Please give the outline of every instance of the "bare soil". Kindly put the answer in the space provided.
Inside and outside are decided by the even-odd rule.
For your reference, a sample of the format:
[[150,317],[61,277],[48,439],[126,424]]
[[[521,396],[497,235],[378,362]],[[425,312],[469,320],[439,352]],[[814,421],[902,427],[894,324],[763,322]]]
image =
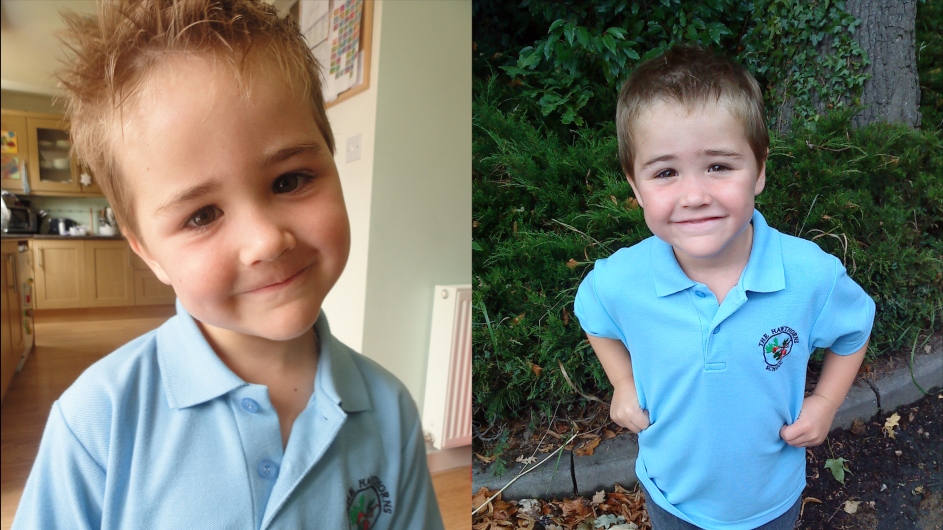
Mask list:
[[[807,487],[802,497],[806,501],[798,529],[853,529],[867,530],[900,529],[943,530],[943,400],[943,393],[935,393],[895,412],[901,418],[892,438],[884,431],[885,422],[895,413],[882,413],[866,423],[857,423],[849,430],[832,432],[824,444],[807,451]],[[826,459],[843,458],[849,461],[844,485],[837,481],[825,466]],[[846,513],[845,507],[851,508],[854,502],[859,502],[855,514]]]

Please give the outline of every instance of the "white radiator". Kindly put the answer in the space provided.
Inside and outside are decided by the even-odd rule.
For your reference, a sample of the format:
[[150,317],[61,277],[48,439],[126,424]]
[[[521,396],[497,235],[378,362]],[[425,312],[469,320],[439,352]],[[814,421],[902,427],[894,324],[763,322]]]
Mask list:
[[422,422],[426,439],[438,450],[471,445],[471,297],[471,285],[437,285],[435,289]]

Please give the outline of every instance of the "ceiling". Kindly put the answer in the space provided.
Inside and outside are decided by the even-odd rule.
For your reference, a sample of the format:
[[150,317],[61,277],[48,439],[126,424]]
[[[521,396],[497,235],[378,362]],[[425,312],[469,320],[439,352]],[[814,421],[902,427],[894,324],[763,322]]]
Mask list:
[[[67,57],[54,34],[64,26],[58,14],[61,9],[69,9],[81,13],[94,13],[96,1],[92,0],[0,0],[0,65],[0,89],[55,96],[59,94],[53,74],[60,68],[60,62]],[[296,0],[264,0],[275,5],[283,16]]]

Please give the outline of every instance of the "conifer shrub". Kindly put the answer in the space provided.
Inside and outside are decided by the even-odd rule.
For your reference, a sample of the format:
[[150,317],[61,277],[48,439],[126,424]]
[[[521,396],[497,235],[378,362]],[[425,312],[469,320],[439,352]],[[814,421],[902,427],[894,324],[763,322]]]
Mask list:
[[[573,300],[579,283],[592,268],[594,261],[651,236],[630,187],[619,170],[614,124],[576,129],[565,142],[526,113],[526,106],[499,99],[490,87],[476,87],[474,104],[473,177],[474,396],[477,421],[489,422],[524,415],[535,407],[546,410],[553,404],[575,404],[577,395],[565,381],[561,365],[579,391],[605,399],[611,389],[573,313]],[[771,225],[782,232],[812,240],[843,261],[850,275],[874,298],[878,310],[868,359],[910,350],[916,339],[941,326],[943,305],[943,145],[939,131],[924,131],[882,124],[851,130],[849,111],[825,116],[816,122],[794,126],[789,138],[773,134],[764,192],[757,198],[757,206]]]

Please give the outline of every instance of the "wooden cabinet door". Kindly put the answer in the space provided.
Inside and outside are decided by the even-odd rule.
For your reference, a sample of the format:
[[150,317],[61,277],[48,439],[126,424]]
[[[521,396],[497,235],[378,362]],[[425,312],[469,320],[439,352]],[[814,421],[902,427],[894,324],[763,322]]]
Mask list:
[[35,305],[37,309],[50,309],[88,307],[87,281],[85,251],[85,243],[80,241],[46,240],[38,239],[34,241]]
[[0,402],[3,399],[12,380],[18,358],[14,347],[12,333],[12,309],[10,305],[11,291],[11,280],[16,282],[11,265],[11,257],[15,257],[15,243],[1,243],[0,248]]
[[29,147],[26,117],[4,113],[0,119],[0,127],[4,135],[4,141],[8,143],[2,155],[3,172],[0,176],[0,188],[14,192],[24,193],[24,184],[26,180],[26,175],[20,171],[25,168],[28,174]]
[[[30,148],[29,177],[30,186],[34,192],[55,192],[71,194],[77,194],[81,192],[76,165],[70,158],[70,150],[68,126],[67,122],[60,120],[35,118],[29,117],[27,121]],[[66,161],[65,166],[60,165],[62,160]]]
[[129,244],[125,240],[115,241],[89,240],[85,242],[85,252],[88,293],[88,307],[117,306],[130,306],[135,304],[134,289],[134,279],[131,261],[131,252]]
[[134,277],[134,305],[155,305],[174,304],[176,299],[175,293],[172,287],[161,282],[141,258],[135,254],[132,254],[132,261]]

